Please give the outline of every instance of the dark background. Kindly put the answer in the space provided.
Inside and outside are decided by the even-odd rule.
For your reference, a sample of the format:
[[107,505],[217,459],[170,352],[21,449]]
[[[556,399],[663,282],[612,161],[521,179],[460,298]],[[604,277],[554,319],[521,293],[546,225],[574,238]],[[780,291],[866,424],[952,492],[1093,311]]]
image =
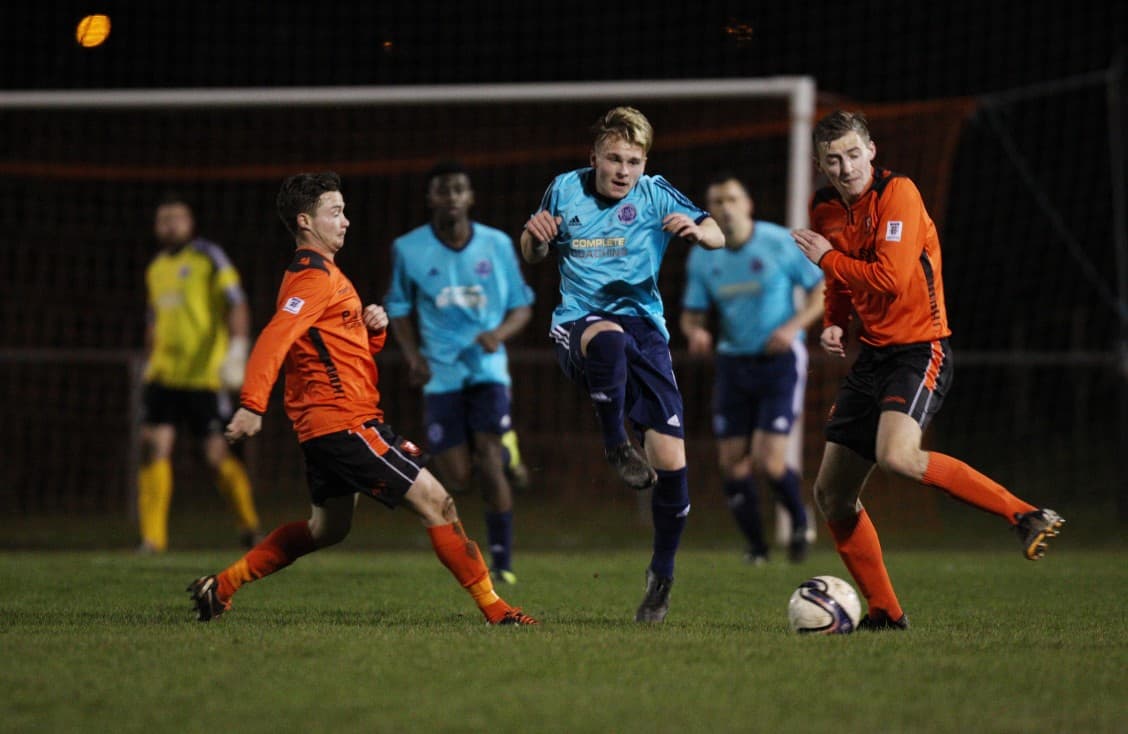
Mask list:
[[[454,154],[469,160],[479,196],[476,217],[515,234],[553,174],[585,163],[589,122],[609,103],[354,109],[16,110],[5,104],[5,93],[46,90],[450,84],[813,76],[822,113],[838,105],[863,108],[871,115],[881,163],[914,176],[941,231],[947,294],[958,368],[956,386],[928,437],[934,447],[958,455],[1029,497],[1102,511],[1124,496],[1125,379],[1116,359],[1124,336],[1116,279],[1113,178],[1127,163],[1114,157],[1110,101],[1121,113],[1126,15],[1124,2],[953,2],[949,3],[703,2],[671,7],[618,3],[413,2],[409,3],[79,2],[47,0],[6,8],[0,60],[0,400],[10,418],[0,423],[0,508],[21,512],[119,512],[128,506],[132,461],[129,363],[141,345],[144,266],[153,252],[150,208],[163,189],[179,188],[197,200],[201,232],[223,244],[244,276],[258,329],[267,321],[290,244],[271,206],[280,176],[298,168],[335,166],[343,172],[353,225],[341,262],[368,301],[382,296],[390,238],[423,221],[422,176],[432,160]],[[649,166],[695,198],[716,167],[735,167],[751,181],[761,218],[783,220],[782,134],[770,132],[784,113],[769,106],[641,103],[659,133]],[[538,297],[533,323],[513,342],[516,419],[547,495],[605,491],[575,455],[598,456],[587,402],[561,380],[543,336],[557,295],[553,267],[525,268]],[[686,397],[691,457],[702,487],[715,486],[708,418],[710,365],[685,360],[676,327],[671,341]],[[304,495],[289,428],[277,405],[268,416],[269,437],[249,448],[257,486],[290,499]],[[837,385],[837,372],[816,352],[812,356],[805,466],[812,470],[821,452],[820,420]],[[380,359],[386,407],[405,434],[419,436],[417,395],[402,389],[395,345]],[[91,11],[110,14],[114,27],[105,45],[85,50],[74,41],[74,25]],[[662,278],[669,320],[676,325],[684,259],[679,249],[666,258]]]
[[[423,0],[412,2],[154,2],[107,0],[85,2],[48,0],[7,8],[0,84],[7,89],[39,89],[323,85],[363,85],[694,78],[808,74],[817,77],[821,89],[865,101],[903,100],[985,93],[1107,68],[1128,34],[1123,2],[977,2],[909,3],[886,0],[855,2],[530,3]],[[80,49],[73,40],[73,24],[90,11],[110,14],[114,25],[108,42],[95,50]]]

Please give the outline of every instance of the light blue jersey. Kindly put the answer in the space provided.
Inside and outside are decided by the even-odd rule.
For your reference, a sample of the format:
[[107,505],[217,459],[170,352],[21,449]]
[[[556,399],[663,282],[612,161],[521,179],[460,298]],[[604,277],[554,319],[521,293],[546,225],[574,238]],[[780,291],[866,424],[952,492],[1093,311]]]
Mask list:
[[561,302],[553,312],[552,327],[578,319],[589,313],[642,317],[649,319],[668,341],[663,305],[658,288],[659,268],[672,235],[662,230],[662,220],[671,213],[684,213],[699,223],[709,216],[662,177],[642,175],[626,197],[615,202],[596,193],[593,171],[588,167],[557,176],[544,195],[540,208],[562,218],[557,239],[551,245],[559,258]]
[[430,224],[420,226],[393,241],[393,275],[384,305],[389,318],[401,318],[417,312],[422,351],[433,375],[424,388],[424,393],[453,392],[471,385],[486,383],[511,384],[504,344],[494,353],[487,353],[476,341],[477,335],[500,326],[508,311],[534,303],[533,293],[522,276],[511,238],[501,231],[473,221],[470,240],[462,250],[454,250],[440,241]]
[[822,271],[810,262],[795,245],[787,228],[769,222],[756,220],[752,237],[738,250],[722,249],[710,251],[697,246],[691,251],[687,265],[687,282],[682,305],[686,310],[707,311],[713,306],[718,310],[720,336],[717,353],[738,356],[762,353],[771,333],[796,313],[793,290],[796,285],[810,292],[822,279]]

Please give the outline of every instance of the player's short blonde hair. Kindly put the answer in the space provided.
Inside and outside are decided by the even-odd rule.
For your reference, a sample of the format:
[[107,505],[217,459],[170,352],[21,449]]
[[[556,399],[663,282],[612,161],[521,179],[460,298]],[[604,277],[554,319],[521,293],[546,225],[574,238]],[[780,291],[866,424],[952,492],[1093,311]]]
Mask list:
[[612,138],[618,138],[630,144],[639,146],[646,154],[650,150],[653,140],[653,128],[644,114],[634,107],[626,106],[619,106],[610,110],[600,117],[591,127],[595,148],[605,141]]

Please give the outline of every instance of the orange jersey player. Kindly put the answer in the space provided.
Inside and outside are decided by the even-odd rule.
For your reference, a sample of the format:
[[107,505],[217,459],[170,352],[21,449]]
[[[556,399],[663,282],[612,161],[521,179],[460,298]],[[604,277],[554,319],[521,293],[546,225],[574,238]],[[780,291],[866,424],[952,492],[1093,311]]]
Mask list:
[[863,114],[835,111],[819,121],[812,132],[816,164],[832,185],[817,192],[811,207],[811,227],[792,231],[798,249],[824,271],[827,283],[821,347],[830,354],[845,357],[845,335],[852,310],[861,323],[861,350],[837,394],[826,428],[826,446],[814,488],[817,504],[825,516],[838,553],[868,602],[868,613],[858,628],[876,630],[908,630],[908,622],[887,573],[876,529],[858,497],[875,464],[890,472],[937,488],[979,509],[1005,519],[1018,534],[1026,559],[1037,560],[1065,521],[1054,511],[1027,503],[990,478],[954,457],[921,448],[923,431],[940,408],[953,375],[942,284],[940,248],[936,229],[913,182],[872,164],[877,151]]
[[248,362],[240,406],[224,433],[230,442],[258,434],[278,369],[284,364],[286,379],[285,406],[305,455],[312,506],[310,520],[285,523],[221,573],[199,577],[188,586],[198,620],[209,621],[229,610],[234,593],[244,584],[281,570],[303,555],[342,541],[349,532],[357,495],[367,495],[391,508],[404,504],[420,517],[437,556],[470,594],[489,624],[532,625],[537,621],[499,598],[477,544],[465,535],[451,496],[422,464],[421,452],[382,421],[374,356],[384,345],[388,318],[382,306],[363,307],[355,289],[335,264],[335,255],[343,246],[349,224],[336,173],[298,174],[285,180],[276,200],[279,216],[296,239],[296,255],[283,280],[274,316],[258,338]]
[[831,185],[817,192],[811,210],[811,229],[824,234],[834,249],[827,251],[818,264],[826,274],[827,286],[824,327],[837,325],[845,331],[853,309],[861,322],[861,341],[876,347],[934,341],[950,336],[944,300],[939,237],[916,186],[909,178],[875,166],[872,186],[848,206]]
[[361,300],[353,285],[331,259],[312,249],[298,249],[282,280],[276,304],[276,314],[260,334],[248,362],[240,405],[260,415],[264,414],[280,365],[285,369],[285,408],[300,442],[353,427],[384,416],[378,406],[377,368],[373,356],[383,349],[387,333],[384,328],[371,333],[365,325]]

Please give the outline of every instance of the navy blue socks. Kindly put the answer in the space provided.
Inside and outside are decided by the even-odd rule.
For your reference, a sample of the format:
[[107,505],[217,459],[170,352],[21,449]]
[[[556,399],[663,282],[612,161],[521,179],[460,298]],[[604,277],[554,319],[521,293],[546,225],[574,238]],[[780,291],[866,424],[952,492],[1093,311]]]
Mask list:
[[653,554],[650,567],[657,576],[671,579],[674,574],[674,561],[690,508],[687,474],[687,468],[681,469],[672,471],[657,469],[658,481],[654,488],[651,503],[654,528]]
[[585,368],[589,390],[600,423],[605,449],[610,449],[627,442],[628,438],[624,426],[624,410],[627,376],[627,365],[625,352],[626,334],[616,330],[606,330],[595,335],[587,345]]

